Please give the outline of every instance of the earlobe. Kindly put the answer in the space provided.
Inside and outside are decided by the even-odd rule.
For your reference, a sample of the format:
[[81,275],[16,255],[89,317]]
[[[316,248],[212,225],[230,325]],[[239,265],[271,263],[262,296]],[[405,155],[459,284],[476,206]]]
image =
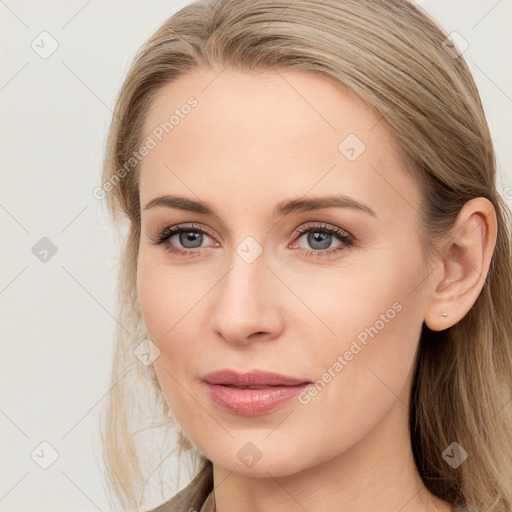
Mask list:
[[482,196],[468,201],[460,211],[448,242],[441,251],[441,256],[437,264],[441,272],[435,272],[435,281],[430,281],[431,289],[424,320],[429,329],[436,331],[447,329],[462,319],[468,312],[476,301],[481,292],[487,276],[496,242],[497,231],[496,214],[493,204]]

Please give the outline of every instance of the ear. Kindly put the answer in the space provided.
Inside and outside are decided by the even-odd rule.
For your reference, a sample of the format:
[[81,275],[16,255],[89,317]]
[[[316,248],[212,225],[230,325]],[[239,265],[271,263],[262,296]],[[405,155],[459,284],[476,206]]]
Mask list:
[[485,198],[479,197],[468,201],[460,211],[455,224],[441,253],[441,257],[437,263],[439,271],[434,273],[435,279],[431,281],[432,285],[427,304],[424,321],[431,330],[436,331],[447,329],[462,319],[468,312],[476,301],[484,285],[490,265],[496,242],[497,232],[496,212],[491,202]]

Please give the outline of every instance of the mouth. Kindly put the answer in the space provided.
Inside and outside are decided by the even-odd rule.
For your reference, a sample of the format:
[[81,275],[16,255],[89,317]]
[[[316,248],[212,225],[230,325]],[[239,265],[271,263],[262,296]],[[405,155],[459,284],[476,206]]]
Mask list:
[[218,384],[221,385],[225,385],[225,386],[234,388],[239,389],[265,389],[271,387],[277,387],[275,386],[266,385],[262,386],[240,386],[225,384]]
[[211,399],[219,408],[230,413],[245,416],[253,416],[267,413],[283,405],[297,395],[312,382],[303,379],[282,375],[277,373],[254,370],[247,373],[241,373],[228,369],[210,373],[204,376],[202,380]]
[[227,386],[243,388],[264,388],[272,386],[292,386],[309,382],[303,379],[292,377],[276,373],[257,370],[253,370],[249,372],[243,373],[228,369],[225,369],[209,373],[204,376],[202,380],[210,384],[217,384]]

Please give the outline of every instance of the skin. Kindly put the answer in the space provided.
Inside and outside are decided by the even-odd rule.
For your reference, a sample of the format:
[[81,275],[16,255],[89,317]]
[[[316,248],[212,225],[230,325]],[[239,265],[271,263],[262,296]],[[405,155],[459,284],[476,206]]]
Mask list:
[[[392,512],[449,511],[452,506],[430,494],[419,478],[412,456],[407,420],[412,373],[423,321],[433,330],[445,329],[460,320],[475,302],[482,288],[496,240],[496,222],[491,203],[482,197],[467,203],[443,246],[447,253],[428,267],[422,255],[418,230],[419,186],[403,167],[387,126],[358,99],[328,79],[303,72],[243,72],[200,69],[166,86],[157,96],[145,120],[145,137],[193,95],[199,104],[143,158],[140,173],[141,231],[138,265],[138,298],[149,337],[162,352],[154,363],[163,394],[178,423],[194,445],[213,462],[216,511],[368,511]],[[269,413],[249,418],[220,410],[206,393],[200,378],[213,370],[231,368],[243,372],[259,368],[315,382],[348,350],[357,335],[373,324],[397,302],[402,308],[306,405],[294,399]],[[350,208],[326,208],[273,218],[272,211],[284,199],[344,194],[370,207],[376,215]],[[169,243],[196,256],[171,254],[151,239],[167,227],[192,222],[207,231],[198,254],[175,235]],[[353,246],[346,246],[334,234],[326,250],[304,235],[294,236],[298,227],[324,224],[336,227],[357,237]],[[160,206],[143,209],[151,200],[166,193],[206,202],[217,216]],[[367,147],[356,160],[350,162],[337,147],[348,134],[355,134]],[[264,251],[250,264],[236,252],[239,245],[250,235]],[[247,467],[236,455],[250,441],[262,456],[252,467]],[[318,257],[310,254],[342,247],[341,251]]]

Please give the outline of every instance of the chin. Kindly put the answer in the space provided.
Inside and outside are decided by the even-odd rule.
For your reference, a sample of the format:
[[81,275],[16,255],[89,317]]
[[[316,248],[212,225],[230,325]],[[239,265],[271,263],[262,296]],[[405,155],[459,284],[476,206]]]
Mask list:
[[247,466],[236,458],[227,459],[223,458],[221,460],[211,459],[214,465],[217,465],[227,470],[236,474],[256,478],[283,477],[295,474],[305,469],[304,465],[304,461],[301,461],[301,465],[296,467],[295,464],[290,464],[290,460],[282,460],[278,455],[276,461],[271,455],[267,455],[266,461],[260,460],[251,467]]
[[206,455],[214,464],[236,474],[258,478],[267,478],[271,475],[275,477],[281,477],[290,475],[300,472],[309,466],[308,461],[299,445],[295,446],[287,445],[284,451],[282,443],[260,442],[253,438],[252,442],[247,440],[251,437],[244,435],[242,439],[230,439],[227,446],[216,452],[209,451]]

